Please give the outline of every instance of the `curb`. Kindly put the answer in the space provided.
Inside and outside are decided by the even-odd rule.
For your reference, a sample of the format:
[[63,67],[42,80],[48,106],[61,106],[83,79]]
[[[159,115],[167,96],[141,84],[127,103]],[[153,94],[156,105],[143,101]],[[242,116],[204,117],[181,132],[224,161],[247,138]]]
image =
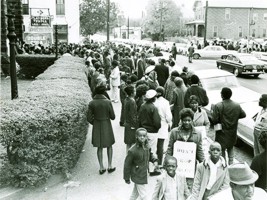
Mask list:
[[53,175],[42,185],[37,187],[29,188],[21,188],[9,187],[1,188],[0,191],[0,200],[15,200],[22,199],[25,195],[34,190],[38,190],[43,191],[45,192],[47,188],[52,187],[55,185],[60,183],[66,180],[63,176],[64,175]]

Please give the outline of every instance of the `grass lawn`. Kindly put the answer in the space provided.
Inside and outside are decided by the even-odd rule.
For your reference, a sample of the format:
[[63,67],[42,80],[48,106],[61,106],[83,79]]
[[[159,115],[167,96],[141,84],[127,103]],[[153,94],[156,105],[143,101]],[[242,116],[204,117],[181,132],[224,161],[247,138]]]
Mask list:
[[[1,102],[8,101],[12,101],[11,98],[11,81],[10,77],[8,78],[3,77],[5,76],[1,76],[1,81],[0,85],[1,89],[0,98],[0,108],[2,107]],[[27,90],[29,86],[32,81],[33,80],[23,80],[19,79],[17,80],[18,90],[18,95],[19,97],[23,97],[26,93]],[[0,155],[5,152],[5,150],[1,144],[0,145]],[[1,165],[1,158],[0,160],[0,167]]]

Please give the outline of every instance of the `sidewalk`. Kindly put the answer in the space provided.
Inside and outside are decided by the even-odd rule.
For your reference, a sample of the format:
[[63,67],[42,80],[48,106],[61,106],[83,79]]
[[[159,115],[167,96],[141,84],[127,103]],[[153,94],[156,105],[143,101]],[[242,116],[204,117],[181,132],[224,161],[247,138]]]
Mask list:
[[[117,118],[112,123],[116,141],[113,147],[113,164],[116,168],[116,171],[111,174],[106,173],[102,175],[98,174],[99,166],[96,151],[97,149],[92,146],[91,141],[91,132],[92,126],[89,127],[88,133],[84,148],[84,152],[80,154],[80,159],[75,167],[71,172],[72,176],[69,189],[63,186],[69,182],[62,182],[62,180],[59,176],[55,176],[46,184],[40,187],[32,189],[23,189],[16,191],[13,190],[14,193],[5,198],[3,198],[1,190],[0,191],[0,199],[17,200],[17,199],[24,200],[92,200],[90,199],[99,200],[124,200],[129,199],[133,186],[133,182],[129,185],[124,182],[123,177],[123,166],[126,153],[126,146],[123,141],[124,135],[124,127],[119,126],[120,111],[121,105],[120,103],[113,103],[114,110]],[[149,192],[148,196],[150,199],[156,183],[156,177],[149,177]],[[105,166],[107,167],[107,154],[104,148],[103,157]],[[205,153],[207,156],[208,144],[206,140],[205,145]],[[167,147],[168,141],[165,141],[165,148]],[[12,193],[12,189],[8,192]]]

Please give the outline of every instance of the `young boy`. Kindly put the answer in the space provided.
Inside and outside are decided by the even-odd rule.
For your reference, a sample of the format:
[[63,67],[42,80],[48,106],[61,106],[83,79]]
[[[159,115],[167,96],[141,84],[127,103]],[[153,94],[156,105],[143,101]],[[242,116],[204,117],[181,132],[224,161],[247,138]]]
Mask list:
[[139,198],[143,200],[147,200],[147,190],[146,188],[148,181],[147,182],[149,161],[154,163],[157,169],[158,167],[157,158],[152,154],[149,145],[148,147],[148,143],[147,130],[144,128],[140,128],[136,130],[136,144],[131,147],[128,151],[128,155],[126,157],[124,164],[124,179],[127,184],[130,184],[130,178],[134,183],[134,187],[130,199],[135,199]]
[[210,157],[203,162],[198,165],[197,168],[195,176],[192,190],[192,194],[189,199],[190,200],[206,200],[212,195],[216,193],[229,187],[229,180],[228,169],[226,163],[224,159],[221,155],[222,154],[221,145],[217,142],[213,142],[210,146],[209,151]]
[[157,179],[157,181],[152,198],[152,200],[159,200],[163,199],[174,200],[178,199],[181,200],[186,200],[189,195],[189,190],[187,186],[186,179],[184,176],[176,174],[177,164],[177,160],[176,158],[171,156],[167,156],[165,160],[164,169],[165,167],[165,172],[163,172],[161,176]]

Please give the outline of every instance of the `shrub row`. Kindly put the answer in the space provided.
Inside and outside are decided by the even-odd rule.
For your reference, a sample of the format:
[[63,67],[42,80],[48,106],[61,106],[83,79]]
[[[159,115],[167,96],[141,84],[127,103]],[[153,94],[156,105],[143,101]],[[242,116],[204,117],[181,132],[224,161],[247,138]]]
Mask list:
[[86,116],[88,103],[91,99],[90,91],[85,73],[85,67],[82,59],[71,57],[63,57],[58,60],[34,81],[30,85],[26,95],[24,97],[10,101],[2,102],[1,126],[0,141],[7,150],[7,156],[0,172],[0,181],[6,184],[21,187],[34,186],[44,182],[53,174],[57,173],[66,172],[74,166],[77,162],[85,141],[88,128]]
[[49,55],[25,55],[19,54],[18,56],[17,54],[16,60],[20,67],[19,76],[24,78],[29,79],[37,77],[38,75],[42,73],[50,66],[55,62],[55,56]]

